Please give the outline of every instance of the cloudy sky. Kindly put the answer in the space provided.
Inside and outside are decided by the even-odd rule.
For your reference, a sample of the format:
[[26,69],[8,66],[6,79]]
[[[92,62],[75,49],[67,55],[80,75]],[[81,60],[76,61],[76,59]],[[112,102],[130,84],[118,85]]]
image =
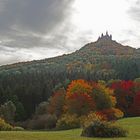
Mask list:
[[78,49],[87,43],[93,41],[95,41],[102,32],[105,34],[106,30],[113,35],[113,39],[125,45],[129,45],[136,48],[140,48],[140,0],[0,0],[0,65],[13,63],[15,62],[24,61],[47,58],[63,54],[72,52]]

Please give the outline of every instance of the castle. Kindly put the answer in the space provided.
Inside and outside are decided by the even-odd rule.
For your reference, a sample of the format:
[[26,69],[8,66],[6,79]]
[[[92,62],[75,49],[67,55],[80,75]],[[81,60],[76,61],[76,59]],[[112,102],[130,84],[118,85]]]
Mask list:
[[98,38],[98,42],[100,40],[106,41],[107,40],[112,40],[112,35],[109,35],[107,31],[105,36],[104,34],[103,36],[103,32],[101,35],[102,36]]

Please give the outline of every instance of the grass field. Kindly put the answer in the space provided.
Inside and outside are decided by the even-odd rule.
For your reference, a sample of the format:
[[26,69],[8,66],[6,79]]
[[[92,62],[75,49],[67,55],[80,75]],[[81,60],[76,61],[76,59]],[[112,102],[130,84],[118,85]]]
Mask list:
[[[111,140],[113,139],[111,137],[110,139],[106,138],[85,138],[80,136],[81,130],[82,129],[72,129],[74,130],[61,131],[57,131],[53,132],[51,131],[45,132],[47,131],[36,132],[30,131],[32,132],[27,131],[19,132],[0,132],[0,140],[101,140]],[[124,138],[114,138],[113,140],[136,140],[140,140],[140,116],[138,119],[138,117],[136,118],[131,118],[123,119],[117,122],[122,126],[130,131],[128,137]]]

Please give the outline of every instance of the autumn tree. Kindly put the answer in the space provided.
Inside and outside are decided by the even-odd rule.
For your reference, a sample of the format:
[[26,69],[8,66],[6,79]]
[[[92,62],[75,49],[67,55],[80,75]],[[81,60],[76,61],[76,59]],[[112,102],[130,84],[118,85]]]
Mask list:
[[90,95],[92,92],[92,87],[87,81],[83,80],[79,79],[81,80],[75,80],[71,82],[68,86],[67,90],[66,101],[65,110],[70,113],[72,114],[76,114],[80,116],[88,113],[91,111],[95,110],[95,103],[93,99]]
[[96,108],[97,112],[99,110],[107,109],[110,108],[115,107],[116,103],[116,99],[114,95],[114,93],[112,89],[108,88],[102,83],[92,83],[92,87],[93,87],[92,93],[91,95],[94,100],[95,100]]
[[138,91],[137,87],[138,88],[135,83],[136,82],[130,81],[120,81],[112,83],[111,88],[115,90],[114,91],[117,101],[117,107],[122,110],[125,114],[127,116],[132,116],[133,114],[131,112],[132,105],[134,100],[134,98],[136,94],[136,88]]
[[55,114],[58,118],[63,112],[63,108],[65,100],[66,91],[63,89],[59,89],[59,90],[55,92],[53,96],[49,99],[49,104],[47,110],[49,114]]
[[81,93],[90,94],[92,91],[92,86],[86,81],[81,79],[79,80],[75,80],[71,82],[68,86],[67,91],[67,96],[72,96],[70,95],[76,93],[83,94]]
[[137,93],[136,94],[134,98],[133,104],[131,109],[131,113],[132,112],[134,116],[140,116],[140,91]]
[[66,99],[66,105],[65,109],[68,113],[73,114],[77,114],[79,116],[87,114],[91,111],[95,111],[95,103],[91,96],[87,95],[89,94],[80,93],[82,94],[78,93],[75,93],[73,94]]

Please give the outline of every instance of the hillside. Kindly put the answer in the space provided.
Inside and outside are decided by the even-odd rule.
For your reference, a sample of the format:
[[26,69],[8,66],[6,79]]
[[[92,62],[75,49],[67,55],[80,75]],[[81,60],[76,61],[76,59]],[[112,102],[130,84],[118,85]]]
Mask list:
[[140,53],[139,49],[136,49],[128,46],[124,46],[111,39],[112,37],[107,34],[102,36],[95,42],[89,43],[87,44],[79,50],[70,54],[60,56],[52,58],[41,60],[26,62],[18,63],[10,65],[0,66],[0,102],[1,104],[8,100],[19,100],[23,105],[25,109],[28,117],[30,116],[36,105],[42,101],[46,100],[52,95],[53,91],[59,87],[64,86],[68,84],[70,80],[82,78],[82,79],[93,80],[103,80],[118,79],[122,79],[126,80],[133,79],[140,77]]

